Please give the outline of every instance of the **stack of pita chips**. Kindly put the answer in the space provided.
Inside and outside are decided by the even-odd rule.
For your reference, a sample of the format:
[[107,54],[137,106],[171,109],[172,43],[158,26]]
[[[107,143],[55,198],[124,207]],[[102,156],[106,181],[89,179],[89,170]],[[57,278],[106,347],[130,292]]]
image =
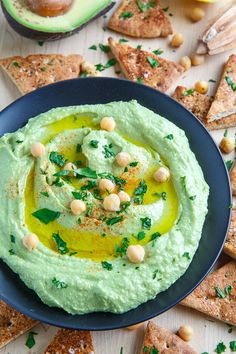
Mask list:
[[137,48],[134,48],[126,44],[115,41],[113,38],[109,38],[108,42],[112,52],[119,64],[126,78],[130,80],[145,84],[160,91],[165,92],[169,89],[172,85],[180,76],[184,71],[183,67],[176,63],[156,55],[152,52],[145,51]]
[[163,10],[158,0],[153,0],[148,2],[144,0],[123,0],[120,5],[111,18],[108,24],[108,28],[121,33],[134,37],[141,38],[145,38],[166,37],[173,33],[172,27],[170,21],[166,14]]
[[26,57],[16,56],[3,59],[0,59],[0,66],[7,74],[15,84],[21,93],[24,94],[28,93],[40,87],[63,80],[75,78],[79,76],[81,69],[81,65],[83,61],[82,57],[79,55],[71,55],[67,56],[56,54],[44,55],[40,54],[38,55],[30,55]]

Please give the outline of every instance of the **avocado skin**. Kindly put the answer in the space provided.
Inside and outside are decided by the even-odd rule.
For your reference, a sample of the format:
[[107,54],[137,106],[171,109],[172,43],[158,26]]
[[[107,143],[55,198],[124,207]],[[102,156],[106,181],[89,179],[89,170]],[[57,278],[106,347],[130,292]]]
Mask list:
[[13,18],[10,15],[7,11],[2,1],[1,0],[1,5],[3,12],[4,15],[8,23],[12,28],[15,31],[20,35],[24,37],[38,41],[53,41],[68,37],[78,32],[82,29],[88,24],[99,17],[107,13],[115,4],[115,2],[113,2],[101,11],[87,22],[75,29],[71,31],[67,32],[63,32],[53,33],[37,31],[26,27],[19,23]]

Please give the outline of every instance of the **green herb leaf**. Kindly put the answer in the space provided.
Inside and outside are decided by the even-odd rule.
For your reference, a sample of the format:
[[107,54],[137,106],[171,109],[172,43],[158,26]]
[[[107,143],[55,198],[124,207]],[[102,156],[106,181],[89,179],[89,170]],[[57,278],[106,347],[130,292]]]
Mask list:
[[142,226],[143,229],[147,229],[150,230],[152,222],[151,218],[147,217],[139,219],[141,220]]
[[215,287],[215,290],[218,297],[223,299],[223,298],[227,297],[226,296],[222,290],[218,287]]
[[191,89],[184,91],[182,95],[182,96],[186,96],[191,95],[194,91],[194,89]]
[[90,46],[88,49],[93,50],[97,50],[97,46],[95,45]]
[[97,179],[97,175],[96,171],[91,169],[92,168],[86,167],[82,168],[79,168],[74,171],[77,174],[82,177],[85,177],[93,179]]
[[236,352],[236,341],[231,341],[230,344],[230,348],[232,352]]
[[47,192],[40,192],[40,194],[46,197],[49,197],[49,193]]
[[229,76],[226,76],[225,79],[227,83],[231,88],[233,91],[236,91],[236,85]]
[[64,182],[60,180],[60,177],[56,177],[56,178],[52,183],[52,187],[54,185],[58,187],[62,187],[64,184]]
[[88,183],[80,187],[82,188],[79,188],[83,191],[84,190],[90,190],[97,186],[97,182],[93,180],[90,180],[87,182]]
[[142,0],[137,0],[137,2],[139,9],[141,12],[145,12],[149,9],[152,8],[154,8],[158,5],[153,1],[151,1],[151,0],[147,2],[144,5]]
[[207,81],[211,83],[216,83],[216,80],[210,79]]
[[113,267],[112,263],[106,262],[108,261],[105,261],[101,262],[103,268],[109,271],[110,271],[114,268]]
[[54,233],[53,232],[52,237],[56,243],[59,253],[63,255],[69,252],[69,249],[67,247],[67,243],[60,237],[59,233]]
[[233,161],[231,160],[227,160],[225,163],[228,171],[230,171],[232,167],[233,163]]
[[15,255],[15,251],[12,249],[11,249],[8,251],[10,255]]
[[30,349],[34,346],[36,342],[35,341],[34,335],[37,335],[38,333],[31,331],[28,333],[28,337],[26,341],[25,345]]
[[135,196],[139,196],[134,198],[134,202],[139,203],[137,204],[141,204],[143,203],[143,199],[144,195],[147,191],[147,185],[145,181],[143,179],[139,184],[139,186],[135,189],[134,194]]
[[150,351],[150,354],[158,354],[159,352],[159,350],[156,350],[158,349],[154,346],[153,346]]
[[16,140],[16,143],[19,144],[23,143],[23,140]]
[[99,141],[97,140],[91,140],[89,144],[90,144],[90,146],[94,148],[98,148],[98,145]]
[[159,55],[163,54],[164,51],[161,49],[156,49],[158,50],[154,50],[153,52],[155,55]]
[[169,6],[166,7],[162,9],[165,13],[166,12],[169,10]]
[[58,154],[56,151],[52,151],[50,154],[49,159],[52,163],[54,163],[60,167],[63,167],[66,162],[66,160],[65,160],[63,155]]
[[133,15],[133,13],[129,11],[125,12],[122,12],[119,17],[119,18],[126,19],[131,18]]
[[181,178],[180,176],[180,181],[184,190],[186,190],[186,176],[182,176]]
[[121,347],[120,352],[120,354],[123,354],[123,347]]
[[41,67],[41,71],[44,72],[46,71],[46,67]]
[[138,164],[138,162],[136,161],[132,162],[128,165],[131,167],[136,167]]
[[18,62],[15,61],[12,63],[14,67],[19,68],[20,66]]
[[122,256],[126,254],[128,246],[129,246],[130,240],[127,237],[123,238],[123,239],[120,246],[116,246],[116,252],[119,253],[120,256]]
[[82,148],[81,144],[77,144],[76,148],[76,152],[79,152],[77,153],[81,152],[81,146]]
[[192,196],[191,196],[188,198],[192,201],[194,201],[196,199],[196,195]]
[[42,47],[44,45],[44,41],[38,41],[38,43],[37,41],[38,45]]
[[191,260],[191,258],[189,254],[189,252],[184,252],[182,256],[186,258],[187,260]]
[[45,224],[47,224],[55,220],[60,217],[61,213],[56,211],[55,211],[45,208],[38,210],[31,214],[33,215],[33,216]]
[[119,41],[119,43],[124,43],[128,42],[128,40],[123,38],[120,38]]
[[226,295],[230,296],[228,295],[230,295],[233,288],[231,285],[229,285],[225,287],[225,291]]
[[15,243],[16,237],[15,236],[11,234],[10,237],[11,243]]
[[139,50],[141,50],[142,46],[143,45],[137,45],[136,49],[137,48]]
[[144,231],[140,231],[137,236],[138,241],[140,241],[144,239],[145,237],[145,232]]
[[85,192],[73,191],[72,194],[73,195],[75,199],[80,200],[81,200],[85,201],[87,198],[88,197],[87,192]]
[[99,47],[104,53],[109,53],[111,50],[109,46],[108,45],[104,45],[101,43],[100,42]]
[[225,352],[226,348],[226,347],[222,341],[220,344],[219,342],[215,350],[215,351],[217,354],[221,354],[221,353]]
[[65,282],[58,280],[55,276],[52,280],[52,284],[55,285],[56,288],[59,289],[64,289],[68,287],[68,283],[67,285]]
[[93,209],[93,203],[87,203],[87,209],[86,216],[89,217],[91,216]]
[[227,128],[224,132],[223,136],[226,137],[228,136],[228,130]]
[[169,140],[173,140],[174,138],[173,134],[170,134],[164,137],[164,138]]
[[144,83],[144,79],[140,77],[138,77],[136,81],[137,83],[142,84]]
[[160,63],[158,62],[159,61],[151,57],[147,57],[147,60],[151,67],[154,68],[158,67]]
[[144,346],[143,349],[143,353],[147,353],[149,349],[147,346]]
[[106,220],[106,224],[110,226],[111,226],[123,220],[123,216],[120,216],[112,218]]
[[227,324],[228,328],[228,333],[232,333],[233,329],[233,326],[229,324]]
[[63,170],[58,172],[54,174],[53,175],[53,176],[60,177],[69,175],[71,171],[69,170]]
[[115,155],[114,151],[112,149],[112,144],[108,144],[110,145],[104,145],[103,148],[104,148],[103,153],[105,158],[107,158],[114,157]]
[[153,196],[161,197],[164,201],[165,200],[167,199],[167,193],[165,192],[160,192],[162,193],[156,192],[152,194],[154,195]]

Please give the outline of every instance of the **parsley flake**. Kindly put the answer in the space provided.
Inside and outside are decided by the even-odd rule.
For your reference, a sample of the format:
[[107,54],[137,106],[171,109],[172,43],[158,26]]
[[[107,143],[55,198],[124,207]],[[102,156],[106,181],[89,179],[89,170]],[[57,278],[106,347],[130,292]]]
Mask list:
[[133,15],[133,13],[129,11],[125,12],[122,12],[119,17],[119,18],[126,19],[131,18]]
[[105,261],[101,262],[103,268],[109,271],[110,271],[114,268],[113,267],[112,263],[106,262],[108,261]]
[[140,241],[144,239],[145,237],[145,232],[144,231],[140,231],[137,235],[138,242],[139,241]]
[[225,79],[227,83],[231,88],[233,91],[236,91],[236,85],[229,76],[226,76]]
[[154,68],[158,67],[160,63],[159,62],[159,61],[151,57],[147,57],[147,60],[151,67]]
[[98,145],[99,141],[97,140],[91,140],[89,144],[90,144],[90,146],[94,148],[98,148]]
[[38,210],[31,214],[37,219],[45,224],[47,224],[59,218],[61,213],[57,211],[55,211],[45,208]]
[[28,335],[25,345],[30,349],[34,346],[36,342],[35,341],[34,335],[37,335],[38,333],[31,331],[28,333]]
[[232,352],[236,352],[236,341],[231,341],[230,344],[230,348]]
[[150,230],[152,222],[151,218],[147,217],[139,219],[141,220],[142,226],[143,229],[147,229]]
[[218,343],[216,348],[215,351],[217,354],[221,354],[221,353],[225,352],[226,348],[226,347],[223,342],[219,343]]
[[60,237],[59,232],[58,233],[54,233],[53,232],[52,237],[56,244],[58,249],[59,253],[63,255],[69,252],[69,249],[67,247],[67,243]]
[[122,221],[123,220],[123,216],[120,216],[116,217],[109,219],[106,220],[106,224],[109,226],[111,226]]
[[194,89],[188,89],[190,90],[185,90],[182,95],[183,96],[187,96],[191,95],[194,91]]
[[52,163],[54,163],[60,167],[63,167],[66,162],[66,160],[65,160],[63,155],[58,154],[56,151],[52,151],[50,154],[49,159]]
[[52,284],[58,289],[64,289],[68,287],[68,283],[67,285],[65,282],[58,280],[55,276],[52,280]]

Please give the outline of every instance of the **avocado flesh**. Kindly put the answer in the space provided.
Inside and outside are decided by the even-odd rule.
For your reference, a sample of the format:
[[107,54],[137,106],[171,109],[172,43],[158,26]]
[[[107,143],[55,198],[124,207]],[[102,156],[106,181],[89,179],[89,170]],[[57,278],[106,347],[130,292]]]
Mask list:
[[73,3],[68,12],[63,15],[55,17],[43,17],[36,14],[30,11],[25,5],[23,0],[2,0],[2,4],[5,8],[6,12],[17,22],[21,25],[35,31],[50,33],[64,33],[71,32],[82,26],[88,22],[112,3],[112,0],[74,0]]

